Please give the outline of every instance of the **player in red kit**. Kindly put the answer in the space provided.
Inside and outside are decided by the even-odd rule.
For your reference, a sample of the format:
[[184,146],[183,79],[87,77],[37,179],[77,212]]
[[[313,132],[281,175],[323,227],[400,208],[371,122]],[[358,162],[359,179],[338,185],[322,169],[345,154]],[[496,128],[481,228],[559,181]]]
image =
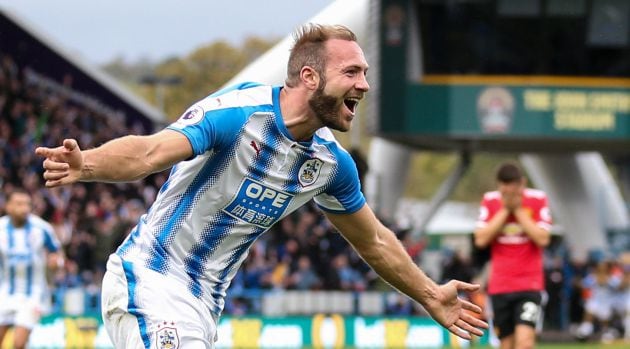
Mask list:
[[488,293],[491,299],[494,316],[494,327],[501,344],[501,349],[518,349],[533,348],[536,340],[536,327],[541,318],[541,299],[544,288],[543,249],[550,242],[551,217],[547,202],[547,196],[543,191],[527,188],[526,180],[520,167],[513,163],[505,163],[499,167],[496,177],[498,190],[485,193],[481,203],[480,214],[474,234],[475,245],[479,248],[490,248],[491,267],[488,283]]

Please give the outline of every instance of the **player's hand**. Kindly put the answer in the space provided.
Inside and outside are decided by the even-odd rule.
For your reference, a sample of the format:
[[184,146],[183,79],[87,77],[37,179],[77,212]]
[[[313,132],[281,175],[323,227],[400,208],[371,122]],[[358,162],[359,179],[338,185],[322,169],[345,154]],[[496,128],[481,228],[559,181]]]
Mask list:
[[513,212],[517,209],[521,207],[522,197],[521,193],[508,193],[510,194],[506,194],[502,195],[502,202],[504,207],[511,212]]
[[72,139],[65,139],[62,145],[56,148],[38,147],[35,151],[36,154],[46,159],[43,162],[44,172],[43,177],[46,181],[45,183],[46,187],[55,187],[77,182],[81,177],[81,172],[83,169],[83,156],[76,140]]
[[459,292],[473,292],[480,289],[480,285],[476,284],[471,284],[456,280],[453,280],[438,287],[439,292],[436,298],[430,300],[424,304],[425,308],[437,322],[454,334],[466,340],[470,340],[472,335],[480,336],[484,335],[482,329],[488,329],[488,323],[475,317],[468,312],[481,314],[482,309],[473,303],[463,299],[458,296]]
[[62,255],[58,253],[49,253],[47,257],[47,264],[48,268],[52,270],[56,270],[64,267],[64,262],[65,262]]

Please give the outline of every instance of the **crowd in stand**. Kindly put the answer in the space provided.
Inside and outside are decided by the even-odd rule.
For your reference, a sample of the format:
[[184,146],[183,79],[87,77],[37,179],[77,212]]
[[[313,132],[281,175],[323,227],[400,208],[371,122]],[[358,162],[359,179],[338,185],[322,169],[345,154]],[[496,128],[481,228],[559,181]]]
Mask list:
[[[0,53],[0,211],[4,214],[3,209],[6,195],[16,187],[22,187],[32,195],[34,213],[44,218],[53,225],[62,244],[67,258],[65,268],[53,276],[53,283],[61,287],[71,287],[98,284],[108,255],[125,236],[130,225],[137,220],[139,212],[144,211],[146,205],[152,201],[165,175],[157,175],[144,182],[116,185],[109,185],[85,183],[51,190],[43,187],[41,160],[34,155],[35,146],[55,146],[65,138],[77,138],[85,149],[93,147],[115,137],[129,133],[123,115],[105,114],[93,109],[74,99],[67,89],[41,85],[36,73],[28,67],[20,67],[10,56]],[[138,124],[133,127],[135,132],[142,133],[150,132]]]
[[[63,90],[39,84],[28,67],[19,67],[11,57],[0,53],[0,214],[4,214],[3,210],[6,194],[16,187],[23,187],[33,195],[34,213],[53,223],[67,258],[64,268],[51,277],[56,289],[83,288],[97,295],[107,256],[113,252],[153,201],[167,174],[161,172],[139,182],[120,184],[82,183],[67,187],[48,189],[43,187],[41,160],[34,155],[35,146],[55,146],[65,138],[77,138],[83,149],[93,147],[113,138],[130,133],[123,116],[102,113],[73,99]],[[256,242],[242,267],[233,281],[225,312],[238,314],[260,310],[253,300],[258,293],[279,290],[341,290],[355,292],[366,290],[391,291],[356,254],[312,203],[300,209],[284,219]],[[603,272],[594,265],[573,266],[567,259],[556,254],[546,257],[547,281],[551,307],[559,307],[566,300],[567,308],[548,311],[548,323],[556,326],[565,322],[595,322],[599,314],[590,314],[591,307],[584,313],[584,306],[588,301],[587,295],[601,285],[627,296],[628,290],[629,261],[623,260],[606,269],[614,280],[609,284],[604,277],[590,274]],[[466,255],[446,251],[441,275],[433,277],[443,282],[453,279],[468,281],[475,280],[480,271]],[[387,299],[386,313],[400,315],[417,315],[422,311],[404,298],[395,294]],[[419,261],[425,244],[414,242],[405,231],[399,230],[399,237],[414,260]],[[139,124],[134,126],[131,133],[142,134],[152,132]],[[571,315],[567,321],[556,317],[563,312]]]
[[615,258],[604,253],[594,253],[586,264],[573,264],[575,273],[571,281],[576,291],[574,295],[579,303],[574,305],[570,312],[574,326],[571,328],[576,338],[583,340],[598,338],[604,343],[613,341],[621,336],[625,332],[624,338],[630,342],[630,251],[626,251]]

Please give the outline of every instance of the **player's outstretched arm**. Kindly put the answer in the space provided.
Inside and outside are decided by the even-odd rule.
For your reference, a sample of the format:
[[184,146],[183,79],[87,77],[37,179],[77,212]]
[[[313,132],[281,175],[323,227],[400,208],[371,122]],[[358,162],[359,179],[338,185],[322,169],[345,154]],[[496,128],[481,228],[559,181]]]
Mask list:
[[470,339],[472,334],[480,336],[484,334],[481,329],[489,327],[486,323],[472,316],[468,311],[481,313],[481,308],[474,304],[458,297],[458,291],[471,292],[478,290],[480,286],[457,281],[452,281],[444,285],[438,285],[428,277],[416,266],[392,231],[385,227],[375,216],[371,209],[366,204],[362,209],[352,214],[337,214],[327,213],[328,217],[364,260],[386,281],[400,291],[416,301],[422,304],[433,318],[452,333],[464,339]]
[[45,158],[43,165],[45,171],[43,176],[47,187],[55,187],[81,181],[91,181],[118,182],[131,181],[143,178],[150,174],[169,168],[176,163],[192,156],[192,148],[186,136],[176,131],[168,130],[163,130],[155,134],[146,136],[126,136],[112,140],[96,148],[82,151],[75,139],[66,139],[61,146],[55,148],[39,147],[35,150],[36,154]]

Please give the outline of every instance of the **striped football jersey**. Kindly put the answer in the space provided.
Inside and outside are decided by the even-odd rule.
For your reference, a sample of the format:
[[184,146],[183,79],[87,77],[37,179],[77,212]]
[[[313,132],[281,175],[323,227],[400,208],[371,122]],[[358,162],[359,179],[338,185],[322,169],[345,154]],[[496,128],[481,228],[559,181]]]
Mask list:
[[9,216],[0,217],[0,265],[2,269],[0,292],[0,298],[4,298],[19,295],[25,296],[39,304],[46,305],[48,293],[46,275],[47,262],[46,257],[46,252],[57,252],[60,246],[51,225],[39,217],[31,214],[23,226],[17,228],[13,225]]
[[141,283],[143,272],[159,273],[171,280],[185,285],[190,293],[202,300],[214,314],[221,314],[226,290],[255,240],[275,223],[312,199],[324,210],[336,213],[354,213],[366,203],[360,189],[357,170],[351,156],[338,144],[329,130],[322,127],[308,143],[294,141],[284,124],[279,105],[279,96],[281,88],[251,83],[244,83],[215,93],[193,105],[175,122],[166,127],[186,135],[195,155],[172,168],[169,177],[160,190],[155,201],[116,253],[123,259],[127,273],[132,272],[134,279]]

